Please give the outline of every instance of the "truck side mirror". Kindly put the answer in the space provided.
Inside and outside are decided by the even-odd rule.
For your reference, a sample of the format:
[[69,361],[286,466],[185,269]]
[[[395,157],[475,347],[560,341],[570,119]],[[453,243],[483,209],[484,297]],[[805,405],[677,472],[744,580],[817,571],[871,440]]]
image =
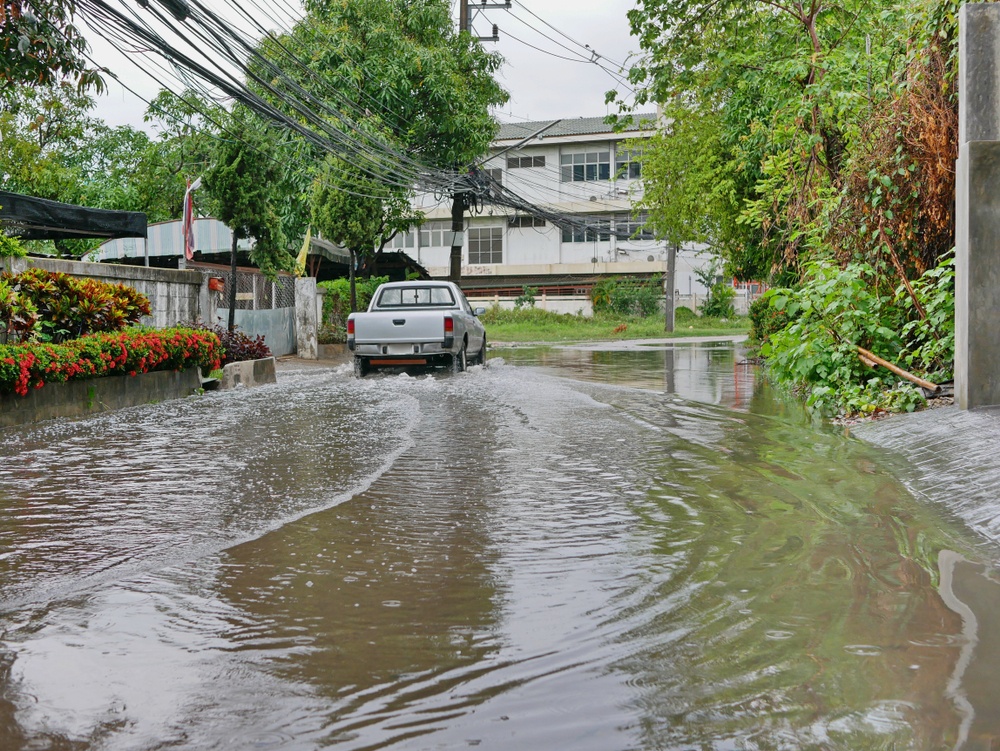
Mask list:
[[482,315],[485,314],[486,310],[484,307],[478,307],[474,309],[474,314],[477,318],[478,317]]

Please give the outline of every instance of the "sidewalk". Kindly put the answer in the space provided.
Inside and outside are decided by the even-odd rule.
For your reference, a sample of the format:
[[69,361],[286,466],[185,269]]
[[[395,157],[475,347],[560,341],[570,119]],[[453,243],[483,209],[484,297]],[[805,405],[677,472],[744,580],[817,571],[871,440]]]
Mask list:
[[911,492],[932,502],[943,505],[961,517],[971,528],[991,541],[1000,541],[1000,410],[961,410],[954,406],[927,410],[851,427],[851,432],[859,438],[875,446],[886,449],[906,461],[893,471]]

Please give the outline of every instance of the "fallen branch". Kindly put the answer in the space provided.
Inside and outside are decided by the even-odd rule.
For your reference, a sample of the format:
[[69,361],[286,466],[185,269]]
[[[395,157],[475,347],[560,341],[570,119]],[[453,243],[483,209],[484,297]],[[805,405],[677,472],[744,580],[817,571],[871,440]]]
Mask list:
[[889,370],[899,376],[909,381],[934,394],[940,392],[941,386],[916,376],[881,358],[869,351],[859,346],[855,345],[860,358],[863,362],[871,367],[875,365],[879,365]]

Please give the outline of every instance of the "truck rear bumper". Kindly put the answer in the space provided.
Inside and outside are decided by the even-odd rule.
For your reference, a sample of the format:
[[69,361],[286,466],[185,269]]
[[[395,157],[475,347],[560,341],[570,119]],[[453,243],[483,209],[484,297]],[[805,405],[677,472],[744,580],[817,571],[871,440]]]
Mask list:
[[374,358],[385,357],[419,358],[451,353],[451,343],[436,342],[383,344],[377,343],[359,343],[348,341],[348,347],[357,356],[370,357]]

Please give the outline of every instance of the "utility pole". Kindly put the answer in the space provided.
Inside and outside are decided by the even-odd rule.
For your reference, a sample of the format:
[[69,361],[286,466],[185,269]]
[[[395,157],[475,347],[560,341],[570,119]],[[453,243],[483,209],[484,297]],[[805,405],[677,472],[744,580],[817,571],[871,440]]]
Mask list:
[[[462,251],[465,236],[464,227],[464,214],[472,204],[473,195],[457,188],[452,196],[452,241],[450,253],[449,279],[457,284],[461,282]],[[471,8],[480,11],[498,9],[511,9],[511,0],[490,3],[485,0],[477,2],[470,0],[459,0],[459,33],[465,32],[473,35]],[[499,25],[493,24],[491,37],[476,36],[479,41],[499,41]]]
[[676,255],[678,247],[677,243],[667,243],[667,263],[666,274],[664,282],[665,286],[665,332],[673,332],[675,324],[675,297],[676,275]]

